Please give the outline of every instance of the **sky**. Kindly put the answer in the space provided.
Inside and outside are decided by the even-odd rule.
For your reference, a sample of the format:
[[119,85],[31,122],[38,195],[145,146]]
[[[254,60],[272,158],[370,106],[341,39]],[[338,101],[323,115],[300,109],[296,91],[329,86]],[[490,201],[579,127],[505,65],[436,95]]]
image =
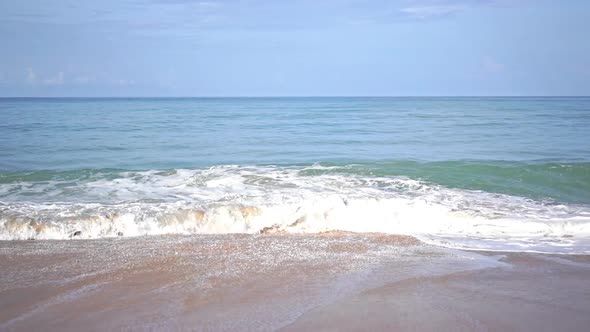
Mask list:
[[0,96],[378,96],[590,95],[590,0],[551,1],[547,0],[293,0],[289,1],[253,0],[92,0],[0,0]]

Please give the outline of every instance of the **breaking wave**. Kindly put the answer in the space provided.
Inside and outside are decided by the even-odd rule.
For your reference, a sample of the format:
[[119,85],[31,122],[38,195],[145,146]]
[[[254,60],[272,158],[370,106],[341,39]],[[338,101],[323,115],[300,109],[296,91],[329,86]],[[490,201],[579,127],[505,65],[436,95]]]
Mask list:
[[359,232],[376,232],[413,235],[427,242],[458,248],[576,253],[590,253],[590,207],[582,204],[566,203],[483,191],[448,187],[428,181],[421,181],[399,176],[350,171],[353,167],[312,165],[314,166],[267,167],[220,166],[204,169],[182,169],[163,171],[140,171],[95,170],[11,175],[10,179],[4,177],[0,183],[0,240],[50,239],[77,239],[164,234],[216,234],[231,233],[270,234],[315,233],[336,230]]

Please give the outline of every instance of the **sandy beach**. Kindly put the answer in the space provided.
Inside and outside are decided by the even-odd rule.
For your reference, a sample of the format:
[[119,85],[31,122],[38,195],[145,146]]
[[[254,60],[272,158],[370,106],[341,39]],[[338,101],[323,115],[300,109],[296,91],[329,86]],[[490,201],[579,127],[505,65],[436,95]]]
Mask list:
[[289,331],[328,330],[495,331],[586,331],[590,325],[590,257],[523,253],[468,252],[426,245],[411,237],[390,235],[332,232],[318,235],[215,235],[169,236],[62,241],[2,241],[0,247],[0,330],[10,331],[149,330],[285,330]]

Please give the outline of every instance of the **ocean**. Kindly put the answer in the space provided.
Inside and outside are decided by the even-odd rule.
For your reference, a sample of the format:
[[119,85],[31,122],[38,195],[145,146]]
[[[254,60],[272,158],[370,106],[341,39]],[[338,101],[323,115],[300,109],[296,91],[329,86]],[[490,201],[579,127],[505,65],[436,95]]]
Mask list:
[[590,97],[533,98],[527,97],[462,98],[324,97],[308,98],[0,98],[0,240],[63,239],[80,240],[170,234],[302,234],[338,231],[411,235],[427,243],[451,248],[502,251],[524,251],[571,254],[590,254]]

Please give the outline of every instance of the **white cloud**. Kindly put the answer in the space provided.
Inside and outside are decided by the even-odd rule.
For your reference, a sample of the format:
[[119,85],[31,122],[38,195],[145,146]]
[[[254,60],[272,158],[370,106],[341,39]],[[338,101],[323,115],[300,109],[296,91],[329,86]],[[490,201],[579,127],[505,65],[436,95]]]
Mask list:
[[44,80],[41,82],[45,85],[51,86],[62,85],[64,84],[64,74],[63,72],[59,72],[55,77],[51,77]]
[[[43,76],[38,74],[33,67],[27,67],[25,70],[25,80],[27,84],[35,86],[55,87],[59,86],[68,85],[72,86],[75,85],[99,84],[124,87],[127,86],[133,86],[137,84],[136,80],[130,79],[109,78],[105,77],[101,78],[95,76],[77,75],[69,71],[60,71],[51,76]],[[2,78],[0,75],[0,82]]]
[[26,74],[25,79],[28,84],[35,85],[39,84],[41,85],[52,86],[63,85],[65,82],[65,74],[61,71],[56,74],[56,76],[44,78],[39,77],[35,71],[32,67],[28,67],[24,70]]
[[419,19],[430,19],[448,16],[456,13],[463,10],[464,7],[456,5],[432,5],[430,6],[424,6],[408,7],[400,9],[403,14],[412,18]]
[[73,81],[77,84],[84,85],[91,83],[95,81],[95,78],[91,77],[83,76],[79,76]]
[[120,79],[114,82],[116,85],[123,86],[130,86],[135,85],[135,81],[133,80]]
[[500,73],[504,71],[505,69],[505,65],[497,61],[497,60],[490,56],[485,56],[482,62],[482,68],[485,72],[490,73]]
[[113,0],[107,5],[102,1],[71,1],[68,5],[58,2],[52,5],[34,0],[22,0],[3,7],[0,0],[0,11],[8,21],[65,25],[72,24],[89,24],[92,29],[121,30],[127,32],[150,34],[188,34],[200,30],[224,28],[267,28],[271,29],[290,28],[307,28],[315,26],[336,26],[352,22],[356,24],[379,23],[391,23],[406,19],[424,20],[448,17],[458,12],[478,6],[495,5],[510,0],[381,0],[369,1],[347,0],[328,0],[324,1],[310,0],[277,1],[243,0]]
[[37,76],[32,67],[28,67],[27,69],[26,67],[26,81],[30,84],[35,84]]

